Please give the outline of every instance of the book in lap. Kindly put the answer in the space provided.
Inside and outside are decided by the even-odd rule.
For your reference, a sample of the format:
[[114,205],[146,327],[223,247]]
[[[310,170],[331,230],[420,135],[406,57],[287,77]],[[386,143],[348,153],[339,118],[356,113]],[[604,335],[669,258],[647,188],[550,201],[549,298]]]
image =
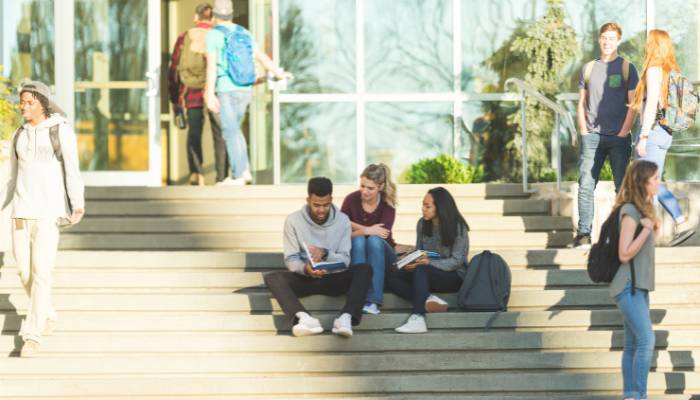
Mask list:
[[396,266],[398,269],[402,269],[404,267],[422,256],[427,254],[422,250],[416,250],[412,252],[407,254],[399,260],[396,262]]
[[302,242],[305,254],[314,270],[323,270],[327,273],[334,273],[341,272],[347,269],[346,263],[340,262],[327,261],[319,262],[314,262],[308,247],[305,242]]

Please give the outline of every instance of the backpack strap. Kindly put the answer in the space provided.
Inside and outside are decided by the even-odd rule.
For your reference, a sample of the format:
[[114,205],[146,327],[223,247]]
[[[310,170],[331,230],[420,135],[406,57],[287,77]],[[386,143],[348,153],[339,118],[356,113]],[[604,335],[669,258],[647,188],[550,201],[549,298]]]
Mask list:
[[488,274],[490,286],[492,292],[497,298],[499,303],[498,305],[500,309],[492,314],[485,324],[483,332],[488,332],[492,325],[495,320],[502,311],[503,307],[502,300],[499,295],[496,291],[495,284],[493,276],[492,268],[495,257],[494,254],[487,250],[489,257],[488,270]]
[[72,214],[74,210],[69,198],[68,193],[66,174],[65,164],[60,142],[59,131],[59,123],[50,127],[49,133],[49,137],[54,151],[54,154],[61,166],[61,169],[63,181],[63,185],[66,199],[69,207],[69,213]]
[[488,332],[489,330],[493,324],[493,323],[502,312],[501,310],[494,312],[489,318],[486,323],[483,330],[484,332]]
[[583,74],[584,82],[587,88],[591,78],[593,70],[594,65],[596,61],[597,60],[593,60],[586,63],[583,68]]
[[[633,256],[630,260],[630,269],[632,285],[631,290],[631,295],[635,295],[636,291],[636,279],[634,265],[634,258]],[[637,227],[634,235],[633,240],[635,240],[640,234],[643,229],[643,227],[640,223]]]
[[15,156],[18,160],[19,158],[17,148],[18,137],[20,132],[23,128],[24,127],[20,126],[15,131],[12,137],[12,146],[15,153]]
[[625,96],[629,90],[628,80],[630,71],[630,64],[627,60],[623,59],[622,70],[623,84],[625,91]]

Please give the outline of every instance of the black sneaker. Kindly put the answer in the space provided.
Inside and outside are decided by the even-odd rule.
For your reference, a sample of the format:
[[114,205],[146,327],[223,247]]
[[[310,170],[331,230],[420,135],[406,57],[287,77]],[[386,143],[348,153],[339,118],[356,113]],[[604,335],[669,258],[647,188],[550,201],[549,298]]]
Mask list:
[[695,234],[695,230],[693,227],[692,229],[688,229],[680,232],[676,234],[672,240],[667,244],[671,247],[674,247],[679,245],[683,243],[693,236]]
[[574,239],[573,243],[572,243],[567,247],[571,248],[586,249],[590,248],[591,244],[591,239],[589,234],[578,234]]

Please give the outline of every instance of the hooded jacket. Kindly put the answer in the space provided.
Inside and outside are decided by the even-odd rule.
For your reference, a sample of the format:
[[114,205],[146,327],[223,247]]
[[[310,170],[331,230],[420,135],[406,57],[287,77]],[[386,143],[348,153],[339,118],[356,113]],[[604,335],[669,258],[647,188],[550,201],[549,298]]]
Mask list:
[[[10,149],[11,165],[10,177],[3,207],[12,206],[11,212],[12,218],[33,219],[53,219],[69,216],[68,198],[74,209],[84,209],[84,188],[79,168],[76,136],[73,129],[68,124],[66,119],[58,114],[53,114],[35,127],[26,122],[16,134],[16,149]],[[65,166],[65,189],[62,167],[55,155],[49,136],[50,126],[59,125],[59,138]]]
[[337,209],[336,205],[331,205],[328,218],[321,226],[312,220],[307,204],[302,209],[291,214],[285,219],[283,244],[285,265],[291,271],[301,274],[305,274],[305,266],[308,261],[302,245],[302,240],[309,246],[321,247],[327,250],[327,256],[325,261],[334,262],[341,262],[348,266],[350,262],[351,238],[351,224],[349,218]]

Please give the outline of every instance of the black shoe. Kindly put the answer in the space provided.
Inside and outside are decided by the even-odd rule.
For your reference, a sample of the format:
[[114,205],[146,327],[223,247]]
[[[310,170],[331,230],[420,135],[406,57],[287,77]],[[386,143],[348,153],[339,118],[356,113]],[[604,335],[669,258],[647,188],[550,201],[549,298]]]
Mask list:
[[671,247],[674,247],[679,245],[685,242],[686,241],[695,234],[695,230],[694,228],[692,229],[688,229],[683,231],[676,234],[672,240],[667,244]]
[[569,248],[574,248],[585,249],[590,248],[591,244],[591,239],[589,234],[578,234],[574,239],[573,243],[569,244]]

